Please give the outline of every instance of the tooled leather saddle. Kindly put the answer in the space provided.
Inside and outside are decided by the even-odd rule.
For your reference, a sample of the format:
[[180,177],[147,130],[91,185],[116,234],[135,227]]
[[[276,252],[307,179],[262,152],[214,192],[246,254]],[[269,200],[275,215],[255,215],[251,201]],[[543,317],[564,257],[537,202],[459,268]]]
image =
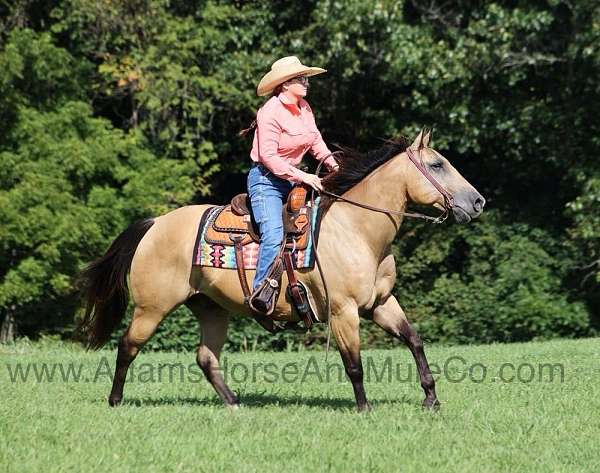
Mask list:
[[[283,209],[284,238],[281,257],[289,282],[288,290],[293,306],[302,319],[306,328],[310,328],[318,319],[310,307],[306,289],[296,278],[291,255],[293,251],[306,249],[310,236],[311,215],[314,210],[311,204],[306,202],[307,190],[304,186],[295,186],[291,191],[288,197],[287,204]],[[226,246],[234,246],[237,270],[245,302],[252,306],[249,302],[251,294],[244,265],[243,246],[260,240],[258,229],[253,217],[250,201],[247,193],[235,195],[229,205],[223,207],[217,214],[205,234],[205,238],[208,243],[218,244]],[[253,311],[255,319],[267,330],[273,333],[279,331],[282,327],[276,327],[273,320],[269,316],[272,310],[265,314]]]
[[[259,232],[253,217],[249,198],[246,192],[235,196],[229,205],[225,206],[215,217],[212,224],[207,230],[205,236],[207,242],[219,244],[226,246],[233,246],[239,241],[242,246],[252,242],[259,242]],[[298,186],[293,188],[288,197],[287,205],[283,209],[284,234],[292,239],[286,237],[286,244],[299,250],[305,249],[308,243],[310,218],[312,209],[306,202],[307,190],[303,187]]]

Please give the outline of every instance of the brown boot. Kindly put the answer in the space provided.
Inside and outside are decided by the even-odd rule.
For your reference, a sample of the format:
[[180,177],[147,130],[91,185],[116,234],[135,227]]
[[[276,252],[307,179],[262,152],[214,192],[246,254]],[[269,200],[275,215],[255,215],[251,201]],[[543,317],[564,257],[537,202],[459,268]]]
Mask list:
[[252,294],[248,302],[251,309],[257,312],[268,316],[272,314],[275,308],[281,288],[281,278],[283,270],[283,266],[280,258],[278,257],[274,263],[268,275],[260,284]]

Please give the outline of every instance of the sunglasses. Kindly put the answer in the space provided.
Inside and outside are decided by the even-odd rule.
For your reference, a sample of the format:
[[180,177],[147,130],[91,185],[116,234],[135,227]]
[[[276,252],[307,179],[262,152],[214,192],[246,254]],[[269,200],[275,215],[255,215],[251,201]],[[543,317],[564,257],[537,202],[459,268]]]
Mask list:
[[290,79],[289,81],[286,82],[291,83],[298,83],[304,85],[308,85],[309,82],[308,77],[304,76],[301,76]]

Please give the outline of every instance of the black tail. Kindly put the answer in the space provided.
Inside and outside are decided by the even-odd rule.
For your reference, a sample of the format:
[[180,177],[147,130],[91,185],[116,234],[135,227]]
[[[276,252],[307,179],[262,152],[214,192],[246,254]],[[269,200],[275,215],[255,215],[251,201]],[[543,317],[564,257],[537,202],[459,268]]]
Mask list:
[[144,236],[154,223],[154,219],[146,219],[137,221],[131,225],[115,239],[105,254],[87,266],[80,275],[80,283],[86,302],[86,310],[85,315],[78,328],[79,332],[86,335],[88,348],[99,349],[108,341],[112,333],[123,319],[128,303],[128,295],[127,276],[136,248]]

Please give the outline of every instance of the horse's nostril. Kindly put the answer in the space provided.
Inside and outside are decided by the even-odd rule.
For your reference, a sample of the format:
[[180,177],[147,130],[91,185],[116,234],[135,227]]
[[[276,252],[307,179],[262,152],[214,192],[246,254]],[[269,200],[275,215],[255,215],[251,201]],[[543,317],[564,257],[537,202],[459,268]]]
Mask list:
[[474,209],[476,212],[480,212],[482,211],[485,204],[485,199],[484,201],[483,197],[480,197],[476,198],[474,203],[473,205]]

